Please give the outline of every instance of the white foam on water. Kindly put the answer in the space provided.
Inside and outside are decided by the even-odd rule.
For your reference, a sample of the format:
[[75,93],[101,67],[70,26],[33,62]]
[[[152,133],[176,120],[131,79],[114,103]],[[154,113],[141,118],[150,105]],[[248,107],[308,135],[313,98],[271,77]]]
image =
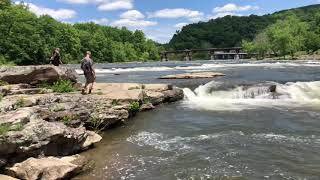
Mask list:
[[252,138],[255,140],[256,140],[264,142],[281,143],[292,143],[308,145],[315,145],[315,144],[319,145],[320,143],[320,137],[316,136],[299,136],[285,135],[270,133],[261,133],[259,134],[252,134],[251,137]]
[[[276,68],[297,67],[305,66],[306,67],[311,67],[320,66],[320,63],[315,61],[306,61],[308,62],[298,63],[279,62],[271,63],[255,63],[257,62],[247,63],[230,64],[228,63],[210,64],[194,65],[188,66],[182,67],[184,66],[169,67],[165,66],[153,67],[143,67],[125,68],[121,68],[101,69],[97,68],[96,71],[97,74],[117,73],[136,72],[148,72],[167,71],[182,70],[191,71],[212,70],[218,70],[231,68],[242,67],[255,67]],[[77,74],[83,74],[82,70],[80,69],[76,69]]]
[[255,109],[261,107],[281,108],[284,107],[313,107],[320,108],[320,81],[288,83],[284,84],[272,83],[277,86],[276,93],[270,92],[270,85],[262,86],[261,85],[249,87],[240,86],[229,90],[213,90],[222,83],[214,82],[214,81],[204,85],[200,86],[194,91],[187,88],[184,89],[185,99],[183,102],[184,107],[202,110],[223,111],[241,111],[247,109]]
[[159,133],[153,133],[147,132],[143,131],[145,132],[141,132],[138,134],[127,138],[127,141],[137,145],[140,146],[151,146],[156,149],[158,149],[164,151],[169,151],[184,150],[191,149],[191,147],[186,144],[185,145],[185,141],[189,139],[178,136],[171,138],[166,138],[163,134]]
[[128,142],[135,144],[142,147],[145,146],[150,146],[156,149],[158,149],[164,151],[186,151],[193,150],[194,147],[191,144],[195,142],[204,141],[231,136],[243,136],[244,134],[243,132],[239,131],[232,131],[224,133],[220,133],[204,135],[199,135],[192,137],[184,137],[178,136],[172,137],[168,137],[161,133],[153,133],[144,131],[137,134],[138,135],[133,135],[128,138],[127,139]]

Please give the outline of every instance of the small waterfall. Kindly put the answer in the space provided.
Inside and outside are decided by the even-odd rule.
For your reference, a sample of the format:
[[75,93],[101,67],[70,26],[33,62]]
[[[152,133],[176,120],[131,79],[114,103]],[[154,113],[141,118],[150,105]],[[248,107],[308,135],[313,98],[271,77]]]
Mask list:
[[194,108],[210,110],[226,110],[237,111],[245,109],[252,109],[260,107],[270,107],[307,106],[320,105],[320,81],[308,82],[301,82],[281,84],[275,83],[258,84],[251,86],[240,86],[226,90],[219,90],[222,84],[214,81],[205,85],[199,86],[194,92],[188,88],[184,89],[185,97],[184,103],[189,107]]

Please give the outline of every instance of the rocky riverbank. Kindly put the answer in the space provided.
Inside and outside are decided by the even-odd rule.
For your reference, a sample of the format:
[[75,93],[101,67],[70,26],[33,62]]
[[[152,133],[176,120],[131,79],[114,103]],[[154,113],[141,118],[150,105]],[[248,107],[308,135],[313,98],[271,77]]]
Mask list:
[[51,84],[61,79],[71,81],[75,87],[79,87],[79,83],[77,83],[77,74],[73,70],[65,68],[59,68],[51,66],[31,66],[27,67],[22,67],[0,68],[0,147],[0,166],[1,172],[16,178],[27,179],[55,179],[68,178],[80,172],[86,163],[79,155],[74,155],[88,149],[98,142],[102,139],[98,132],[102,131],[117,123],[125,121],[140,111],[150,110],[155,108],[158,104],[177,101],[183,98],[183,91],[170,85],[160,84],[135,84],[129,83],[117,84],[107,83],[95,85],[94,93],[91,95],[81,95],[79,91],[68,93],[58,93],[49,88],[38,86],[44,83]]

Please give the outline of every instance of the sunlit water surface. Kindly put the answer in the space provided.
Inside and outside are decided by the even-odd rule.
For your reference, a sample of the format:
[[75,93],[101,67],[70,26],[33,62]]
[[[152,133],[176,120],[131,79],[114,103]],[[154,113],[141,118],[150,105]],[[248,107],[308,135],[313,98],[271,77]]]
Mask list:
[[[244,61],[239,62],[229,61],[194,61],[192,62],[176,62],[133,64],[97,64],[98,82],[170,83],[184,88],[185,100],[171,104],[162,105],[153,111],[141,113],[130,121],[120,127],[114,128],[103,133],[103,141],[93,149],[82,154],[93,161],[95,165],[93,169],[75,178],[76,179],[154,179],[162,180],[179,179],[320,179],[320,63],[313,61],[250,62]],[[213,79],[191,80],[158,80],[160,76],[179,73],[201,71],[212,71],[224,73],[225,77]],[[270,87],[276,86],[276,93],[270,92]]]

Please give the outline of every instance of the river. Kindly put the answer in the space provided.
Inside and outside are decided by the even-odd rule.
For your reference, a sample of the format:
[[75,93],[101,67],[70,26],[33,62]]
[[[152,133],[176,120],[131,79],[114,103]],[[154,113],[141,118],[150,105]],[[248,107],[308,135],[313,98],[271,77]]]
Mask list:
[[[82,153],[94,162],[94,169],[75,178],[80,180],[91,179],[107,180],[112,179],[162,180],[181,179],[319,179],[320,173],[320,62],[310,61],[242,61],[238,62],[230,61],[193,61],[189,62],[173,62],[114,64],[97,64],[98,82],[170,83],[185,89],[185,99],[177,103],[162,105],[155,110],[141,113],[123,125],[109,130],[103,133],[103,141],[93,149]],[[190,80],[158,80],[159,76],[179,73],[201,71],[213,71],[223,73],[227,76],[214,79]],[[277,94],[270,92],[271,85],[276,85]]]

